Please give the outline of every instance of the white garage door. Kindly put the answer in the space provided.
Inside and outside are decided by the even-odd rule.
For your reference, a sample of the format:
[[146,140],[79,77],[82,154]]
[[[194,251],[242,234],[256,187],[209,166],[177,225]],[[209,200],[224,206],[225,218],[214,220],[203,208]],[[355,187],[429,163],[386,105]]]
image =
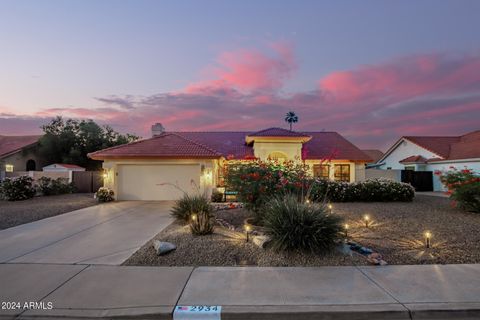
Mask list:
[[200,165],[194,164],[192,165],[120,165],[118,168],[118,200],[175,200],[180,198],[184,193],[174,186],[175,185],[186,192],[191,193],[195,192],[195,186],[199,186],[200,174]]

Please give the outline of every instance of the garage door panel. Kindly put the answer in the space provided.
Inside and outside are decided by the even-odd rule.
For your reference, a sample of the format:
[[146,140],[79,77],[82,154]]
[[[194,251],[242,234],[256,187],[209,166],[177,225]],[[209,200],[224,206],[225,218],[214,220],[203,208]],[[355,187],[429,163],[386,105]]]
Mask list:
[[192,193],[196,192],[196,186],[199,186],[200,174],[200,164],[191,164],[187,165],[120,165],[118,171],[118,200],[174,200],[180,198],[183,194],[183,192]]

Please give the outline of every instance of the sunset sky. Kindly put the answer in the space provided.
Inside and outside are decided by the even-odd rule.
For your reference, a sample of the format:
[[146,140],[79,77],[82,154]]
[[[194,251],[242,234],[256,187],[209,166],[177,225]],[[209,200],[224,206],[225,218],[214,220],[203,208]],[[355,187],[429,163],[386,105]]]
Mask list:
[[91,118],[122,132],[130,132],[147,137],[152,123],[161,122],[167,130],[212,131],[257,130],[272,126],[289,127],[283,121],[286,111],[295,111],[301,120],[293,129],[337,131],[362,148],[385,148],[401,135],[457,135],[480,129],[480,1],[453,0],[415,1],[207,1],[27,1],[0,1],[0,134],[11,135],[41,133],[40,126],[56,115],[78,118]]

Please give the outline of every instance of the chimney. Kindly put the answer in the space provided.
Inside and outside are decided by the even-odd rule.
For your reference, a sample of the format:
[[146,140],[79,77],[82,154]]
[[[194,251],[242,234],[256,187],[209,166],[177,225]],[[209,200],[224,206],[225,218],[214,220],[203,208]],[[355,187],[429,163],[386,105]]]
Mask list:
[[162,124],[161,123],[157,123],[153,125],[152,125],[151,129],[152,135],[152,137],[160,135],[163,133],[164,133],[165,130]]

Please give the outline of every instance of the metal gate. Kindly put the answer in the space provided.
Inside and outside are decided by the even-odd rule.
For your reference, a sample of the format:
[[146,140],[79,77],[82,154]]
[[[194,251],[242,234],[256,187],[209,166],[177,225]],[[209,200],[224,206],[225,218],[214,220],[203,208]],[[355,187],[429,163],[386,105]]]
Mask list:
[[410,183],[414,187],[416,191],[433,191],[433,175],[432,171],[421,171],[405,170],[401,170],[401,181],[406,183]]

